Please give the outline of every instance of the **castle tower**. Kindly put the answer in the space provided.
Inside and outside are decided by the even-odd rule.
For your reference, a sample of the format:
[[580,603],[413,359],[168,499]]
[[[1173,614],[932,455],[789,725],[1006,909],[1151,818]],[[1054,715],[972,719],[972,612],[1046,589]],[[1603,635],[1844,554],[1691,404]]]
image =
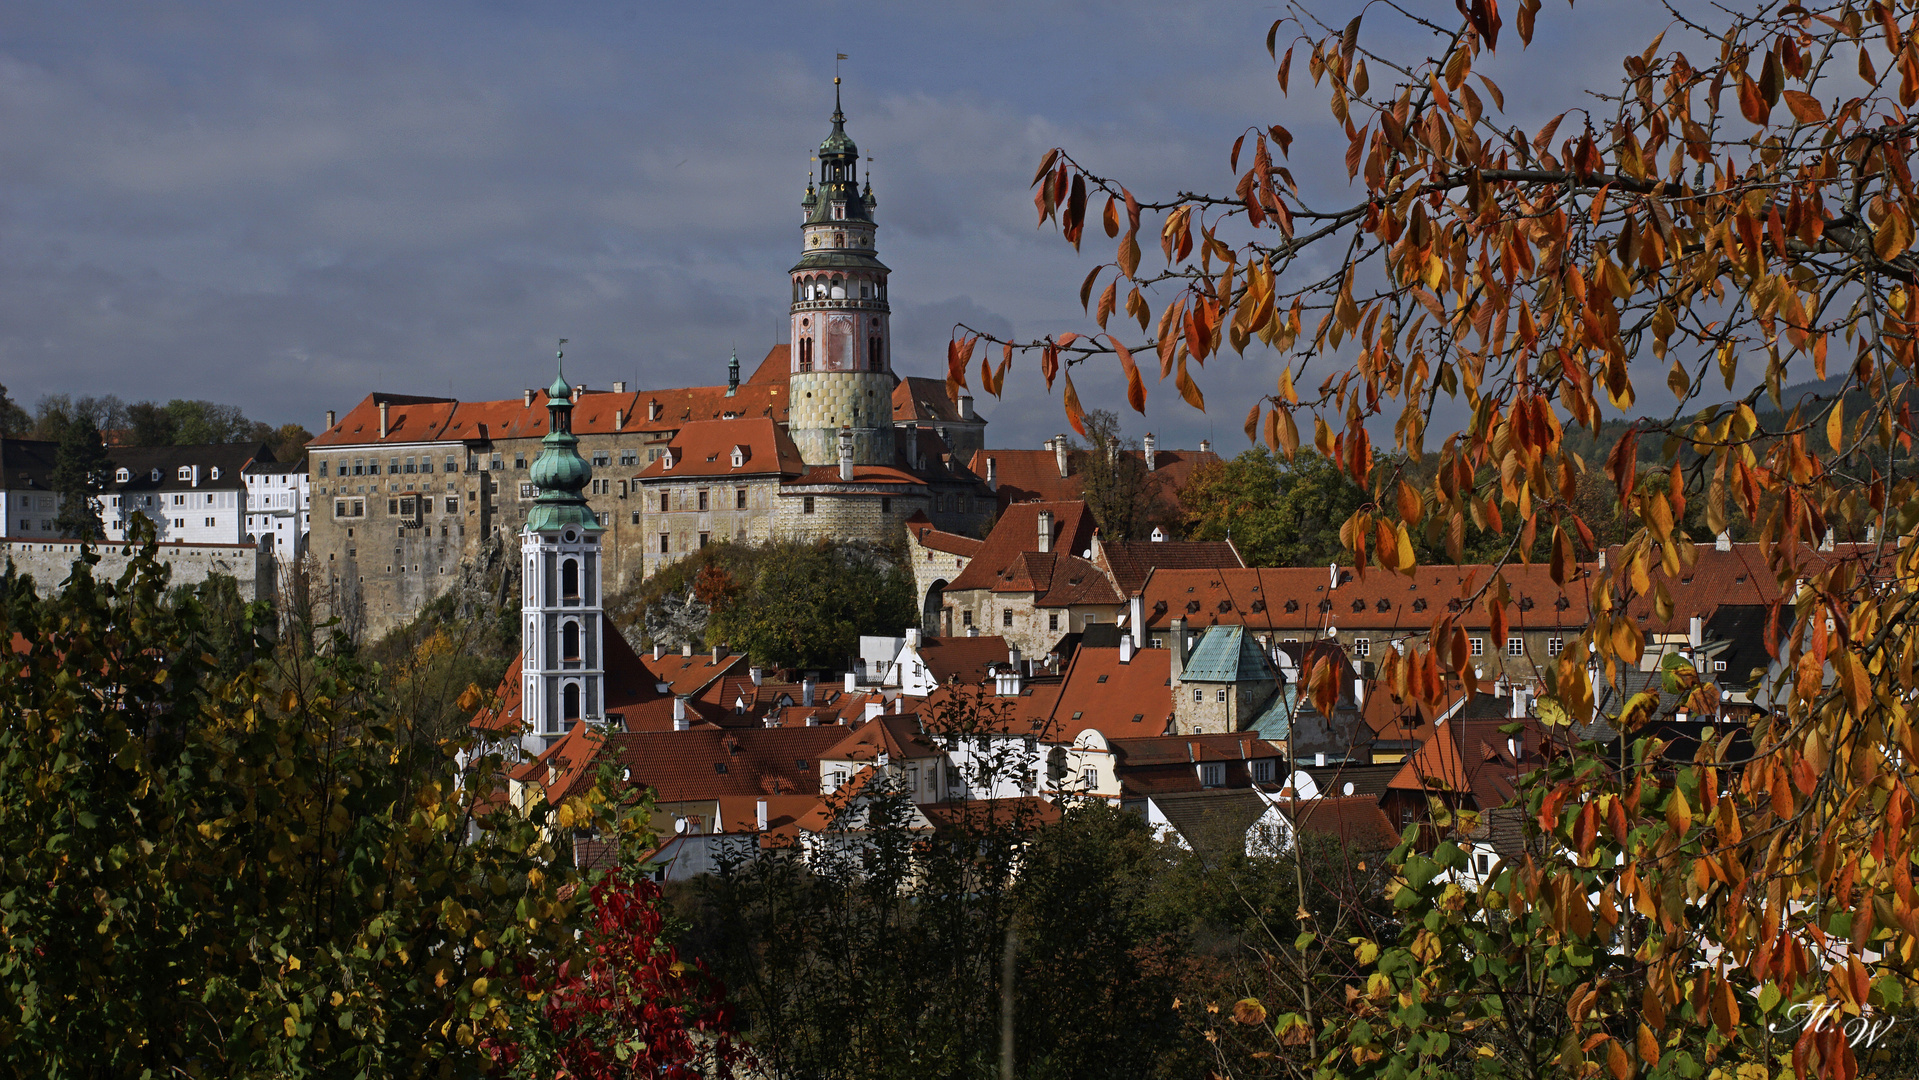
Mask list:
[[522,532],[522,716],[530,730],[523,747],[534,754],[553,744],[577,722],[602,723],[604,710],[604,660],[601,607],[601,525],[581,494],[591,479],[591,466],[577,453],[577,440],[571,431],[572,389],[561,373],[548,389],[549,430],[529,477],[540,493]]
[[858,149],[845,132],[836,76],[836,101],[831,132],[819,148],[820,173],[817,187],[810,181],[803,201],[803,254],[792,270],[789,432],[807,465],[830,465],[839,462],[839,431],[844,426],[853,434],[855,465],[892,464],[895,458],[891,396],[898,380],[891,370],[887,268],[875,255],[873,211],[877,205],[869,184],[861,191],[857,177]]

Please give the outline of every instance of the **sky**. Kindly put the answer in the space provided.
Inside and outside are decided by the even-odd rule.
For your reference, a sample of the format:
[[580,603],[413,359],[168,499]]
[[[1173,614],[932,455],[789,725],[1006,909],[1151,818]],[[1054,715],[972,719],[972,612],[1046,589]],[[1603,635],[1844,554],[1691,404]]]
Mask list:
[[[239,405],[253,418],[314,428],[373,391],[495,399],[550,381],[554,340],[568,337],[567,375],[597,388],[622,378],[643,388],[722,383],[731,350],[749,371],[785,334],[788,285],[811,155],[828,130],[838,52],[848,130],[870,162],[900,375],[945,376],[945,346],[957,323],[1022,338],[1093,329],[1077,303],[1080,279],[1112,251],[1095,223],[1077,254],[1049,227],[1037,230],[1029,183],[1041,154],[1056,145],[1147,198],[1182,189],[1230,191],[1229,146],[1248,125],[1286,124],[1296,136],[1292,163],[1310,198],[1351,202],[1333,121],[1297,63],[1290,100],[1280,95],[1263,40],[1280,7],[1258,3],[649,3],[65,2],[9,0],[0,22],[0,383],[30,408],[43,394],[115,394],[125,400],[203,398]],[[1666,26],[1650,0],[1545,8],[1534,47],[1482,67],[1502,83],[1512,119],[1526,125],[1582,102],[1577,87],[1615,85],[1620,60]],[[1074,374],[1085,405],[1120,410],[1129,436],[1155,431],[1162,446],[1241,448],[1248,404],[1273,386],[1279,355],[1252,350],[1207,365],[1205,414],[1181,403],[1171,385],[1150,385],[1147,416],[1125,413],[1123,383],[1111,366]],[[1003,400],[979,398],[991,446],[1034,446],[1066,425],[1031,360],[1017,361]],[[1432,47],[1374,7],[1363,34],[1421,57]],[[1318,3],[1323,20],[1342,26],[1357,3]],[[1451,3],[1429,2],[1434,17],[1453,20]]]

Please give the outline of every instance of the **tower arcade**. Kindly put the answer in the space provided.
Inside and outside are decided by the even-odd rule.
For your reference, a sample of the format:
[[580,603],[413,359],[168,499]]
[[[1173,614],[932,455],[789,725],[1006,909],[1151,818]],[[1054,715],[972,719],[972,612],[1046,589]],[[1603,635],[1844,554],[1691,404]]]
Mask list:
[[855,465],[890,465],[895,458],[891,395],[898,381],[892,370],[886,266],[875,257],[873,209],[877,206],[869,182],[862,191],[858,179],[858,149],[845,131],[836,76],[836,99],[831,131],[819,149],[820,171],[817,186],[810,181],[803,200],[802,257],[792,269],[789,432],[808,466],[838,463],[841,428],[851,433]]

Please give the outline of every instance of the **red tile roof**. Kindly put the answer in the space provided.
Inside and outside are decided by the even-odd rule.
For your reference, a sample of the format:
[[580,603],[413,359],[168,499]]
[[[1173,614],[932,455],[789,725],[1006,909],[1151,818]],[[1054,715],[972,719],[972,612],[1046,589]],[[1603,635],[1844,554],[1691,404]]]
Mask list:
[[[1651,575],[1655,583],[1663,582],[1673,602],[1672,618],[1663,624],[1658,620],[1652,592],[1634,598],[1626,609],[1645,629],[1671,633],[1685,633],[1693,616],[1708,618],[1722,605],[1767,605],[1790,598],[1797,586],[1792,580],[1784,590],[1758,544],[1734,543],[1724,552],[1709,544],[1695,544],[1696,562],[1675,581],[1665,576],[1655,553]],[[1844,562],[1852,562],[1869,571],[1882,553],[1886,558],[1877,573],[1890,574],[1890,557],[1897,551],[1892,545],[1838,544],[1829,552],[1802,545],[1796,555],[1807,575],[1816,574]],[[1607,551],[1607,564],[1617,573],[1623,569],[1618,546]]]
[[[1050,725],[1063,687],[1061,680],[1049,678],[1043,681],[1023,680],[1019,695],[1000,696],[989,687],[983,695],[974,687],[965,688],[962,695],[944,687],[919,700],[904,697],[909,716],[917,715],[923,725],[933,730],[943,729],[951,723],[956,711],[960,713],[958,726],[992,733],[1026,735],[1032,734],[1051,741],[1056,736]],[[963,715],[976,704],[977,715]]]
[[1135,652],[1128,663],[1120,663],[1120,649],[1082,647],[1075,652],[1063,678],[1061,690],[1050,721],[1052,737],[1065,741],[1076,738],[1082,730],[1093,728],[1109,739],[1163,735],[1172,721],[1173,707],[1170,683],[1170,651],[1166,649],[1145,649]]
[[[1459,624],[1472,630],[1490,625],[1483,601],[1468,604],[1460,600],[1462,589],[1469,597],[1485,586],[1492,572],[1487,566],[1421,566],[1412,577],[1371,568],[1362,579],[1342,569],[1342,583],[1331,591],[1328,568],[1301,567],[1211,570],[1154,570],[1143,589],[1146,626],[1162,630],[1180,616],[1194,629],[1217,624],[1246,626],[1253,629],[1322,632],[1326,629],[1424,631],[1457,604]],[[1510,627],[1521,630],[1583,627],[1588,619],[1587,574],[1569,583],[1563,590],[1553,583],[1544,565],[1509,565],[1501,569],[1511,602],[1506,612]]]
[[1469,795],[1480,810],[1504,804],[1513,794],[1516,778],[1523,767],[1518,760],[1531,755],[1538,747],[1538,728],[1530,721],[1520,737],[1520,756],[1516,758],[1507,744],[1512,738],[1499,729],[1514,722],[1507,718],[1465,719],[1456,717],[1439,724],[1434,734],[1405,763],[1389,784],[1391,790]]
[[895,422],[922,421],[937,423],[971,423],[961,419],[956,401],[949,396],[945,379],[910,377],[901,378],[892,395],[893,415]]
[[[1044,449],[983,449],[975,453],[969,465],[974,475],[987,476],[986,459],[993,458],[996,494],[1002,508],[1032,500],[1056,501],[1080,498],[1083,491],[1083,478],[1069,457],[1069,476],[1060,477],[1056,452]],[[1219,455],[1211,451],[1160,450],[1156,452],[1153,476],[1160,479],[1160,495],[1169,505],[1176,503],[1178,491],[1188,482],[1194,470],[1203,464],[1221,462]],[[1126,451],[1130,456],[1140,457],[1140,451]]]
[[916,650],[927,671],[937,683],[943,685],[956,681],[962,686],[971,687],[992,681],[992,666],[1010,662],[1009,648],[1004,638],[997,636],[976,636],[923,637]]
[[922,546],[937,551],[972,558],[984,544],[982,540],[937,530],[923,512],[917,511],[906,523],[912,535]]
[[1039,515],[1042,511],[1052,513],[1051,548],[1056,552],[1076,553],[1090,547],[1096,524],[1085,503],[1079,500],[1021,503],[1006,508],[967,566],[947,587],[948,591],[1001,588],[1003,574],[1026,552],[1037,551]]
[[[806,469],[798,449],[783,428],[764,416],[727,420],[702,420],[685,424],[672,437],[669,443],[673,465],[669,470],[665,454],[651,462],[636,475],[643,480],[671,479],[697,477],[797,476]],[[733,456],[736,449],[741,453],[740,463],[735,466]]]
[[[454,399],[373,392],[307,445],[315,453],[339,446],[416,443],[539,437],[546,433],[547,401],[544,391],[537,391],[528,405],[523,397],[465,403]],[[742,384],[736,395],[728,397],[725,386],[617,393],[599,390],[582,391],[573,411],[572,430],[580,435],[673,430],[693,421],[720,420],[729,416],[765,418],[785,423],[788,411],[786,386],[782,384]],[[388,403],[387,435],[380,435],[379,402]],[[651,419],[653,405],[659,405],[660,419]]]
[[846,735],[840,727],[730,728],[698,728],[686,731],[616,733],[608,738],[620,764],[630,771],[630,784],[655,788],[660,802],[671,803],[744,796],[819,793],[818,757]]
[[639,662],[657,683],[663,682],[669,684],[669,694],[682,696],[697,695],[717,680],[730,674],[747,670],[748,659],[745,654],[734,653],[723,656],[716,662],[709,651],[689,656],[677,653],[667,653],[656,659],[650,655],[639,655]]
[[1265,740],[1250,732],[1233,733],[1114,738],[1109,745],[1122,758],[1121,767],[1146,767],[1173,764],[1186,765],[1204,762],[1249,760],[1259,758],[1279,758],[1284,752],[1281,747]]
[[[859,464],[855,466],[852,482],[867,483],[924,485],[926,481],[902,468],[888,466]],[[808,467],[803,473],[786,481],[789,486],[830,486],[848,482],[842,480],[838,464]]]
[[1095,561],[1103,563],[1110,571],[1121,593],[1129,597],[1139,593],[1153,570],[1243,568],[1245,564],[1231,541],[1119,541],[1107,542],[1103,541],[1095,549]]
[[921,737],[918,717],[888,714],[858,726],[836,745],[820,754],[823,759],[875,762],[882,753],[895,760],[936,756],[941,752]]
[[1291,799],[1279,799],[1276,806],[1301,832],[1335,836],[1348,846],[1358,850],[1389,850],[1399,844],[1399,836],[1375,796],[1364,795],[1326,797],[1301,801],[1296,806]]
[[941,802],[921,805],[918,809],[938,828],[958,828],[971,829],[1015,827],[1025,829],[1034,829],[1055,823],[1064,815],[1058,804],[1036,796],[1022,796],[1014,798]]
[[789,346],[785,344],[776,344],[770,348],[769,352],[758,367],[747,380],[748,384],[788,386],[790,381],[790,359]]

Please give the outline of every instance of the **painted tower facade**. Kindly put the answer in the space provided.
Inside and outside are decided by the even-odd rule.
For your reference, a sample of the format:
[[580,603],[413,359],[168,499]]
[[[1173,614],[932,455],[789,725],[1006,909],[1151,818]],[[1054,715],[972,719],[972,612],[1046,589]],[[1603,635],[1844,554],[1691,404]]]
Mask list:
[[601,595],[603,528],[582,494],[591,480],[591,466],[577,453],[577,440],[572,431],[573,392],[561,373],[548,390],[549,429],[529,476],[540,492],[522,532],[522,716],[528,731],[522,746],[535,754],[552,745],[575,724],[604,722],[604,660]]
[[810,182],[803,201],[802,258],[792,269],[789,432],[807,465],[831,465],[840,461],[840,430],[851,433],[855,465],[891,465],[895,459],[891,395],[898,381],[892,369],[886,266],[875,255],[874,197],[869,183],[862,191],[858,178],[858,149],[845,132],[836,79],[836,102],[831,132],[819,148],[820,173],[817,186]]

